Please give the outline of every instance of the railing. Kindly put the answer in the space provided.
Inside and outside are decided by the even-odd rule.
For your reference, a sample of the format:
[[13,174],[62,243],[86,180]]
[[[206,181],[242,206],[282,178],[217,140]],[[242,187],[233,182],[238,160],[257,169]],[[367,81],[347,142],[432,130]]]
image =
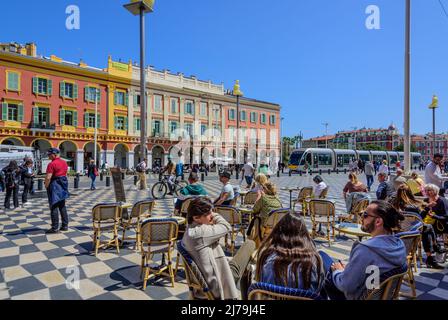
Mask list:
[[30,129],[48,130],[53,130],[53,132],[56,128],[56,124],[51,124],[39,123],[31,122],[29,126]]

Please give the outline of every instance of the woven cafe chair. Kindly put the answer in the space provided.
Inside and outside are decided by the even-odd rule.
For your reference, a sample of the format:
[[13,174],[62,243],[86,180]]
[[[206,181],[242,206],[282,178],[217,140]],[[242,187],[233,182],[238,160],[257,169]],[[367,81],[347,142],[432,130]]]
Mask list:
[[313,187],[304,187],[300,189],[297,199],[292,200],[292,208],[295,212],[295,207],[297,204],[301,204],[302,214],[305,216],[308,212],[308,204],[307,200],[311,199],[312,197],[313,191]]
[[414,259],[418,246],[421,241],[421,233],[418,229],[414,231],[403,232],[393,235],[401,239],[405,245],[407,254],[407,273],[403,280],[411,289],[411,293],[410,297],[407,293],[401,293],[402,296],[409,297],[415,299],[416,297],[416,288],[412,265],[414,264]]
[[[97,255],[100,248],[106,248],[112,245],[116,247],[117,252],[119,253],[119,243],[118,234],[119,222],[122,210],[120,204],[121,203],[101,203],[94,206],[92,210],[93,233],[93,248],[95,252],[95,256]],[[101,235],[106,232],[112,233],[112,239],[104,241],[101,240]]]
[[311,216],[312,228],[311,237],[314,238],[318,236],[317,227],[319,225],[325,224],[327,232],[326,239],[331,246],[330,235],[330,229],[331,227],[334,239],[335,234],[334,228],[335,222],[335,204],[331,201],[327,200],[311,199],[309,202],[310,218]]
[[[131,240],[136,240],[136,250],[138,250],[140,242],[140,229],[139,231],[140,222],[144,219],[150,217],[153,210],[155,206],[155,201],[152,199],[145,200],[139,201],[133,205],[130,215],[127,211],[122,214],[120,226],[122,229],[122,241]],[[135,238],[130,237],[126,238],[125,236],[126,232],[131,229],[135,229],[136,234]]]
[[248,296],[249,300],[325,300],[324,298],[317,294],[311,291],[280,286],[267,283],[258,282],[252,284],[249,289],[249,293]]
[[407,267],[403,266],[392,270],[381,275],[380,276],[380,283],[378,288],[374,289],[366,290],[360,300],[397,300],[399,296],[401,286],[403,279],[407,274]]
[[[234,252],[236,238],[238,233],[242,233],[244,242],[246,236],[244,227],[242,223],[242,217],[240,211],[236,208],[232,206],[215,206],[214,211],[222,216],[231,226],[230,240],[231,242],[230,247],[230,251],[233,256]],[[225,240],[225,245],[227,249],[229,249],[228,242],[228,235],[226,235]]]
[[271,211],[268,216],[266,220],[264,222],[262,228],[262,239],[265,239],[272,231],[275,226],[283,217],[291,212],[291,208],[279,208],[281,209],[276,209]]

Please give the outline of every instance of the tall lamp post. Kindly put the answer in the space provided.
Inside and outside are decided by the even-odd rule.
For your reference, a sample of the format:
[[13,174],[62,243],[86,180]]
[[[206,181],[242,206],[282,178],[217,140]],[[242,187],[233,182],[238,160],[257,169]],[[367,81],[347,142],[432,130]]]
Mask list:
[[146,127],[146,120],[147,116],[146,111],[146,101],[145,88],[146,84],[145,67],[145,14],[153,12],[153,8],[155,0],[130,0],[132,1],[124,6],[128,11],[134,15],[140,15],[140,93],[141,97],[140,101],[141,109],[141,132],[140,151],[142,160],[147,157],[146,138],[147,140]]
[[328,135],[327,137],[328,133],[328,127],[329,123],[326,122],[326,123],[321,124],[325,126],[325,147],[327,150],[328,146]]
[[100,89],[98,88],[96,89],[95,90],[95,111],[94,138],[94,162],[95,166],[98,166],[97,161],[97,141],[98,123],[98,97],[100,94]]
[[236,152],[237,163],[236,168],[236,179],[239,179],[239,167],[240,155],[239,138],[240,118],[240,112],[239,107],[240,101],[239,103],[240,97],[244,96],[243,95],[243,93],[240,89],[240,87],[239,80],[236,80],[234,85],[233,94],[236,98],[236,115],[237,113],[236,119],[237,123],[236,144],[237,151]]
[[284,117],[281,117],[280,128],[280,163],[284,164],[283,163],[283,144],[282,135],[283,123]]
[[428,107],[430,109],[432,109],[432,120],[433,138],[433,143],[432,154],[433,158],[435,153],[436,153],[435,146],[436,139],[436,135],[435,122],[436,124],[435,115],[435,111],[438,106],[438,97],[435,95],[433,95],[432,102]]
[[404,169],[406,173],[409,173],[411,168],[410,145],[410,34],[411,30],[410,26],[411,20],[411,0],[406,0],[406,8],[405,37],[405,85],[404,108]]

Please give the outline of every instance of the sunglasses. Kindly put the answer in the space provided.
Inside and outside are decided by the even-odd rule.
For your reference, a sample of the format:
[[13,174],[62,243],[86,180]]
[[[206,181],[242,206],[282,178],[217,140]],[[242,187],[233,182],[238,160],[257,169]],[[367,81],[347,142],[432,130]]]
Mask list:
[[362,216],[363,219],[366,219],[367,217],[378,218],[380,217],[376,215],[369,215],[368,212],[364,211],[366,212],[363,212],[361,216]]

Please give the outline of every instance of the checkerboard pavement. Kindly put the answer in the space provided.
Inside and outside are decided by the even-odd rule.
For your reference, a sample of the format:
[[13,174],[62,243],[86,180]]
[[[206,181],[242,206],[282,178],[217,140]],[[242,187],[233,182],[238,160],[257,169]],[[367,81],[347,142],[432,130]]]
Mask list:
[[[98,299],[123,299],[127,300],[146,299],[164,300],[173,299],[184,300],[188,299],[188,289],[182,269],[179,270],[174,289],[167,279],[162,278],[149,281],[147,289],[143,292],[140,274],[140,255],[134,249],[133,243],[120,249],[119,255],[113,248],[100,251],[96,258],[92,252],[92,233],[91,210],[94,205],[101,202],[113,202],[115,198],[113,188],[102,185],[97,190],[77,189],[67,202],[70,221],[69,232],[50,235],[45,235],[44,231],[50,227],[50,216],[46,197],[32,198],[32,206],[6,211],[0,208],[0,299],[22,300],[27,299]],[[420,267],[416,275],[418,299],[448,299],[448,269],[436,270]],[[326,242],[317,240],[317,246],[335,259],[347,262],[354,239],[340,235],[330,247]],[[341,196],[341,191],[346,181],[346,175],[341,174],[322,175],[330,187],[329,196],[335,199],[337,212],[345,212],[345,204]],[[300,187],[312,185],[312,177],[294,175],[290,177],[284,175],[279,178],[273,176],[272,180],[279,187]],[[126,183],[125,188],[128,202],[135,202],[151,196],[149,191],[138,191],[132,184]],[[166,215],[173,211],[173,198],[157,201],[154,215]],[[217,178],[205,180],[204,184],[211,197],[216,197],[219,193],[221,186]],[[280,190],[280,197],[285,207],[289,207],[289,192]],[[79,288],[70,287],[71,279],[77,272],[79,277]],[[4,194],[0,194],[0,200],[2,204]],[[232,180],[233,185],[240,181]],[[161,257],[155,257],[157,263]],[[243,238],[238,238],[240,244]]]

